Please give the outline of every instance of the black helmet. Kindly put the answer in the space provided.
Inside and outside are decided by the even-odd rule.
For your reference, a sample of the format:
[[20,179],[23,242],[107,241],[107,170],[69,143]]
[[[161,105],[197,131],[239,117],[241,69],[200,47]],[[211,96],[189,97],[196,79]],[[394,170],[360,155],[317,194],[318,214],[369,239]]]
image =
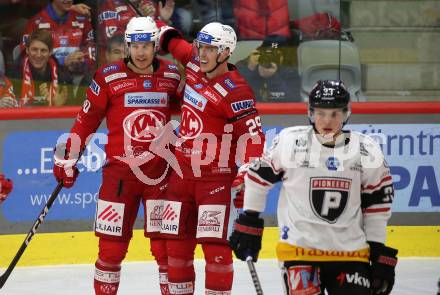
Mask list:
[[347,108],[350,100],[350,95],[342,81],[338,80],[319,80],[315,85],[309,95],[309,109],[318,108]]

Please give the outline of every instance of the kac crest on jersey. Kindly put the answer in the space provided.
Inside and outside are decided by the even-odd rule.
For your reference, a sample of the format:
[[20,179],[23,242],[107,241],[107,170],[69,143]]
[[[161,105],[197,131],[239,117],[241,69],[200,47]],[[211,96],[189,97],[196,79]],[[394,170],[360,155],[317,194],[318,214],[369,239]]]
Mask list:
[[310,203],[313,211],[317,217],[327,222],[332,224],[337,222],[337,220],[345,210],[349,196],[350,189],[352,180],[347,178],[327,177],[312,177],[310,180]]

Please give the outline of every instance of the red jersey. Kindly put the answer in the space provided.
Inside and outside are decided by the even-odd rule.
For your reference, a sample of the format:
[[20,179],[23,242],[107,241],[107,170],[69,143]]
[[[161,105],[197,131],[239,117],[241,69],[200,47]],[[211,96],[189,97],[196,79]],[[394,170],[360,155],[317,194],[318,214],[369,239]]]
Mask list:
[[86,17],[75,12],[71,11],[61,18],[55,13],[51,4],[49,4],[46,8],[42,10],[27,22],[24,32],[22,46],[23,50],[25,47],[25,43],[29,35],[36,29],[47,29],[52,32],[53,44],[53,55],[61,65],[64,65],[64,61],[67,56],[72,53],[79,50],[83,51],[85,53],[87,61],[90,65],[95,59],[95,52],[94,35],[91,23]]
[[[127,4],[127,1],[119,0],[102,0],[99,5],[98,20],[98,36],[99,44],[105,46],[107,42],[112,36],[117,35],[124,35],[126,26],[130,19],[139,15],[132,6]],[[150,2],[156,6],[155,3],[149,0],[143,0],[140,2]],[[158,10],[156,7],[156,11],[154,17],[158,17]],[[135,5],[140,5],[138,4],[132,4]]]
[[[156,139],[162,129],[170,119],[171,113],[170,103],[177,98],[176,91],[180,81],[180,76],[176,65],[166,60],[155,58],[153,62],[154,74],[138,74],[129,69],[124,61],[106,65],[98,69],[90,86],[87,91],[87,99],[77,117],[70,133],[78,135],[81,141],[81,147],[84,147],[88,136],[96,131],[102,120],[106,118],[108,133],[108,141],[105,148],[108,161],[112,163],[118,160],[117,157],[125,157],[138,156],[149,150],[150,143]],[[147,162],[147,167],[141,167],[161,176],[162,172],[156,164],[166,166],[166,160],[157,156],[152,160]],[[129,168],[124,163],[122,167]]]
[[213,79],[208,79],[205,74],[201,72],[199,58],[193,55],[193,50],[191,45],[183,39],[173,39],[168,46],[169,52],[186,67],[186,82],[184,93],[179,137],[181,144],[176,146],[176,156],[185,177],[212,177],[216,178],[227,177],[232,177],[236,174],[237,160],[242,164],[248,162],[250,157],[261,157],[264,144],[264,135],[261,129],[261,121],[255,106],[255,97],[249,85],[232,64],[228,64],[229,71]]

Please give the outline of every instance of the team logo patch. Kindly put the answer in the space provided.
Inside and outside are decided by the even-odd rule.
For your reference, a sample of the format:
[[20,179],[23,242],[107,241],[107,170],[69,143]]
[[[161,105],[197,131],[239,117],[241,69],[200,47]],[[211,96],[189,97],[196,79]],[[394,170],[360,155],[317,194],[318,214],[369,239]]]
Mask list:
[[250,109],[254,107],[254,101],[251,99],[247,100],[244,100],[232,103],[231,102],[231,107],[234,113],[236,113],[245,110]]
[[115,73],[105,77],[106,78],[104,78],[106,82],[108,82],[121,78],[125,78],[127,77],[127,73],[126,73],[118,72],[120,73]]
[[224,97],[228,94],[228,90],[227,92],[226,89],[224,89],[219,83],[215,83],[217,84],[214,84],[214,88]]
[[231,90],[235,88],[237,86],[229,79],[225,79],[224,81],[227,87]]
[[143,85],[143,86],[145,89],[149,89],[152,88],[152,81],[150,80],[144,80]]
[[203,112],[205,108],[207,103],[207,99],[198,93],[192,88],[188,85],[185,87],[184,96],[184,102],[185,102],[197,109]]
[[125,204],[121,203],[110,202],[102,200],[98,200],[96,216],[95,223],[95,231],[101,233],[114,236],[122,236],[122,230]]
[[326,161],[326,165],[328,169],[329,170],[336,171],[340,165],[340,160],[339,162],[338,158],[331,156]]
[[110,65],[106,67],[102,70],[103,75],[104,74],[106,74],[110,72],[119,70],[121,68],[117,65]]
[[146,231],[149,232],[160,232],[161,230],[162,219],[163,211],[163,200],[147,200],[146,203],[146,217],[145,215],[146,223]]
[[196,237],[199,238],[205,237],[222,238],[223,234],[223,230],[225,219],[226,206],[222,205],[199,205],[198,219],[197,232]]
[[348,200],[352,179],[329,177],[312,177],[310,180],[310,201],[313,211],[317,217],[331,224],[335,223],[339,217],[345,210]]
[[163,204],[162,222],[161,229],[161,233],[171,234],[176,235],[179,233],[179,224],[182,202],[170,201],[165,200]]
[[167,93],[161,92],[134,92],[132,93],[126,93],[124,96],[124,106],[127,107],[168,107],[168,100]]
[[136,88],[137,87],[137,83],[136,79],[128,79],[126,80],[114,82],[110,84],[110,89],[112,93],[116,95],[117,94],[124,91]]
[[100,92],[100,86],[95,82],[97,81],[93,80],[92,81],[90,85],[90,87],[89,87],[93,94],[96,94],[94,95],[98,96]]
[[189,107],[183,104],[182,109],[181,124],[179,129],[179,133],[182,138],[188,139],[192,139],[196,137],[202,132],[203,128],[203,123],[201,119],[197,113]]
[[141,142],[151,142],[161,134],[163,127],[166,123],[166,116],[162,112],[155,110],[142,109],[131,113],[124,119],[123,124],[124,133],[133,140]]

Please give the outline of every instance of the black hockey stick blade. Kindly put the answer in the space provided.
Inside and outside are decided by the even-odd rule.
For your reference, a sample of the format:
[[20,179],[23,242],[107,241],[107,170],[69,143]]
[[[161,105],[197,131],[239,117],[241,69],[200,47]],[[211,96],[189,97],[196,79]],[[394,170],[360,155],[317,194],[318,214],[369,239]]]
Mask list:
[[0,277],[0,289],[3,287],[22,255],[26,249],[32,238],[35,234],[38,228],[44,220],[50,209],[53,203],[54,202],[63,186],[63,182],[59,182],[54,190],[51,195],[46,204],[35,221],[18,251],[6,270]]
[[257,295],[263,295],[263,292],[260,281],[257,274],[254,263],[253,264],[252,256],[247,256],[246,260],[252,279],[256,292]]

